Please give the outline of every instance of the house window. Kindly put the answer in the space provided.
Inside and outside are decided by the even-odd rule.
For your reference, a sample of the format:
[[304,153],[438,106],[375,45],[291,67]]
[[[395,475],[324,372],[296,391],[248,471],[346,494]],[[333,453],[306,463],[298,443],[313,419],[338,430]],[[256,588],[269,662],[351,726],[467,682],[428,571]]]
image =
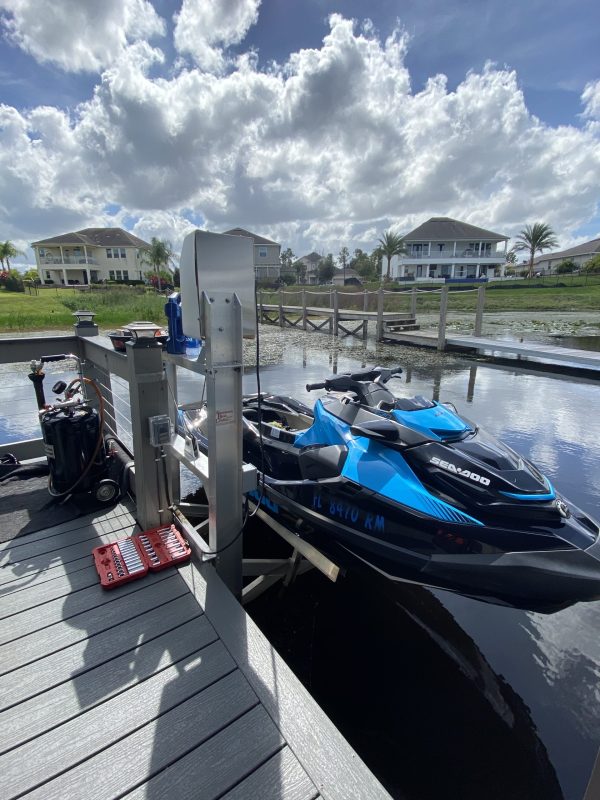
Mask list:
[[120,248],[120,258],[125,259],[126,259],[126,251],[124,248]]
[[114,280],[115,278],[115,274],[114,270],[109,270],[109,278],[110,280]]
[[122,280],[122,274],[121,270],[116,270],[116,279],[118,280]]
[[108,259],[112,258],[112,248],[106,248],[106,255]]
[[260,247],[258,251],[259,258],[266,258],[267,256],[267,248],[265,247]]
[[129,280],[129,277],[128,270],[123,270],[123,280]]
[[50,271],[47,270],[46,273],[46,278],[47,280],[51,280],[51,275]]
[[46,255],[46,251],[45,248],[39,248],[39,253],[40,257],[44,257]]

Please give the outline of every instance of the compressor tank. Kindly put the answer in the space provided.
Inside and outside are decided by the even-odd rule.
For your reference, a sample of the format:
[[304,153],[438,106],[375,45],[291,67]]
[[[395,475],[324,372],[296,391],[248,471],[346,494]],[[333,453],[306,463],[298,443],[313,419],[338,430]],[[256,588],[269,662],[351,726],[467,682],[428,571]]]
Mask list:
[[[50,411],[43,415],[41,422],[45,453],[48,459],[53,490],[58,493],[68,492],[80,477],[89,463],[97,444],[100,431],[100,422],[98,413],[94,408],[86,408]],[[102,443],[93,465],[76,488],[77,492],[86,492],[97,482],[98,476],[105,472],[106,458],[104,443]]]

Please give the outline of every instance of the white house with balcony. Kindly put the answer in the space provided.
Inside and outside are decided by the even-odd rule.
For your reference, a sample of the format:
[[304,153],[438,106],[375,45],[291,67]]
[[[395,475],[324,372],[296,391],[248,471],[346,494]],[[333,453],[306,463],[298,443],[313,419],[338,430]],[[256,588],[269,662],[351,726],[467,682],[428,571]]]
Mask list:
[[142,260],[143,253],[151,248],[147,242],[120,228],[90,228],[68,233],[32,243],[41,284],[54,285],[87,284],[110,280],[124,281],[142,280],[144,274],[149,268]]
[[[390,269],[391,278],[398,280],[424,280],[439,279],[450,280],[486,278],[504,275],[509,237],[486,230],[460,221],[445,217],[433,217],[401,238],[406,249],[406,254],[392,257]],[[387,271],[387,260],[384,256],[382,260],[382,275],[385,276]]]
[[254,244],[254,262],[255,274],[257,279],[273,278],[279,278],[282,270],[280,258],[281,248],[280,244],[261,236],[252,233],[242,228],[234,228],[223,233],[230,235],[244,236],[252,239]]

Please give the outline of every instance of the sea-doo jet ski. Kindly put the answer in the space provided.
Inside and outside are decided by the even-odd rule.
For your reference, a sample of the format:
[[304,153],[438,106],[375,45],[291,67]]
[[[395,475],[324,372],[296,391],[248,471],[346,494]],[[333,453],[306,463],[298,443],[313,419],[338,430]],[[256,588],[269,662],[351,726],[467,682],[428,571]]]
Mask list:
[[[550,481],[530,462],[462,416],[452,406],[421,397],[397,398],[385,385],[398,372],[378,367],[352,373],[333,375],[318,383],[306,385],[307,390],[326,389],[313,408],[288,396],[252,395],[243,398],[244,458],[259,470],[259,489],[252,494],[268,514],[293,526],[295,531],[333,558],[347,554],[392,580],[415,582],[513,606],[542,609],[600,597],[600,529],[598,523],[556,492]],[[204,429],[205,408],[180,413],[180,428],[206,448]]]

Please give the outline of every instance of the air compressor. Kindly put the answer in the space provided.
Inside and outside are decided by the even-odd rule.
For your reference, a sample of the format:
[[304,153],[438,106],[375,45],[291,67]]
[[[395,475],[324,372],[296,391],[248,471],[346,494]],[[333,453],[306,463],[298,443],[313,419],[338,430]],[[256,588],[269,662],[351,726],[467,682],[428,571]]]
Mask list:
[[[107,504],[116,501],[120,494],[119,484],[109,477],[109,453],[104,436],[104,400],[96,382],[83,376],[80,358],[72,354],[42,356],[39,361],[31,361],[29,378],[34,385],[45,452],[49,466],[48,490],[53,497],[66,497],[71,494],[90,493],[98,503]],[[46,403],[43,385],[45,375],[43,371],[44,364],[72,358],[77,364],[78,376],[69,383],[60,380],[52,387],[52,391],[59,396],[53,403]],[[88,400],[86,390],[87,385],[97,394],[99,410],[95,409]]]

